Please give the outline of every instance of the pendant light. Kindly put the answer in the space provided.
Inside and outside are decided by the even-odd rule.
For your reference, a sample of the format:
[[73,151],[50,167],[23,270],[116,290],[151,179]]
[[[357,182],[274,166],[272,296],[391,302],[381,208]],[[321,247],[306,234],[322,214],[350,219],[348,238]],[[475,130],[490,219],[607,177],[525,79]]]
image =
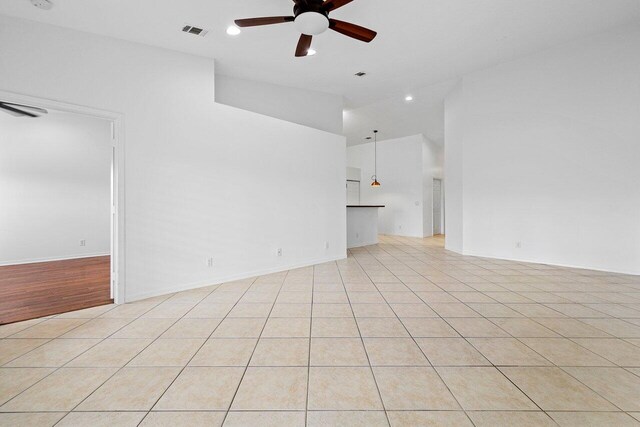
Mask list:
[[380,187],[381,185],[379,181],[377,179],[377,136],[378,130],[374,130],[374,174],[372,177],[373,182],[371,184],[372,187]]

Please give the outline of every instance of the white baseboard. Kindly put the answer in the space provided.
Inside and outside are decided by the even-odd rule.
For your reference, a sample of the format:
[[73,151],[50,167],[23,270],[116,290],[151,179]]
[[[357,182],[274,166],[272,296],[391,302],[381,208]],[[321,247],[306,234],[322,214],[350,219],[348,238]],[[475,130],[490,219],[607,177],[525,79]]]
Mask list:
[[206,280],[167,287],[147,292],[125,296],[125,302],[132,302],[163,295],[206,287],[233,281],[285,271],[314,265],[329,262],[346,259],[346,252],[343,256],[334,257],[334,256],[308,260],[285,266],[280,266],[267,269],[257,270],[226,276],[212,280]]
[[378,244],[379,242],[377,239],[376,241],[366,242],[358,242],[353,244],[353,246],[348,246],[347,249],[351,249],[369,246],[373,246]]
[[470,256],[491,259],[518,262],[541,265],[545,265],[557,267],[570,268],[584,270],[588,270],[609,273],[639,276],[640,272],[633,272],[622,270],[616,270],[597,268],[588,266],[568,264],[556,263],[541,261],[536,261],[519,258],[505,257],[501,257],[486,255],[479,253],[474,253],[467,251],[463,251],[462,253],[455,251],[451,251],[454,252],[459,253],[465,256]]
[[87,258],[106,256],[110,256],[110,253],[98,253],[88,254],[84,253],[86,254],[71,255],[60,257],[50,257],[30,259],[4,261],[0,262],[0,266],[19,265],[45,262],[60,261]]

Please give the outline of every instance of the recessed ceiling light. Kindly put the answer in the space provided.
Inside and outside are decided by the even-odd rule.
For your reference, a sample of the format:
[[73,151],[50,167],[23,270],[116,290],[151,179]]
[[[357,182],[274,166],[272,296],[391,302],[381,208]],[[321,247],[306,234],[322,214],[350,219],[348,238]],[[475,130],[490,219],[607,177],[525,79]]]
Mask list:
[[315,49],[311,48],[307,50],[307,56],[311,56],[316,55],[317,51]]
[[410,102],[414,100],[413,96],[409,95],[408,94],[405,98],[405,101]]
[[232,25],[228,27],[226,31],[227,34],[233,36],[239,35],[241,33],[241,29],[234,25]]

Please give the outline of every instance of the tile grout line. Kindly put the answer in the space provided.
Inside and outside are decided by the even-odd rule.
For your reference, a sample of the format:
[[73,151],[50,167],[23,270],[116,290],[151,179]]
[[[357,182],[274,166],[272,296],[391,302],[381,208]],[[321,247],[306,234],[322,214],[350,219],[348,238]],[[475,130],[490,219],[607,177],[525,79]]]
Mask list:
[[[198,349],[194,353],[160,395],[146,412],[144,416],[137,425],[140,426],[160,400],[186,368],[195,356],[202,348],[211,337],[237,304],[238,304],[240,300],[248,291],[253,283],[253,281],[242,294],[238,300],[229,310],[221,321],[216,326]],[[181,317],[179,318],[155,340],[150,345],[158,339],[180,320],[185,319],[188,313],[189,313],[204,300],[215,293],[219,289],[221,285],[219,285],[199,301]],[[258,279],[255,277],[254,282]]]
[[[44,380],[60,370],[65,367],[66,364],[80,356],[96,346],[108,338],[104,338],[102,339],[101,339],[95,344],[77,356],[73,358],[72,359],[61,366],[57,367],[56,368],[55,366],[53,371],[24,390],[2,404],[2,406],[6,405],[8,403],[17,398],[24,393]],[[158,305],[162,303],[163,302],[159,302],[159,303],[155,305],[148,310],[143,313],[137,318],[139,318],[146,313],[154,308]],[[97,390],[97,388],[101,387],[105,382],[109,380],[113,376],[109,376],[109,378],[108,378],[103,382],[95,389],[93,391]],[[43,345],[53,341],[59,338],[53,338],[51,339],[45,343],[43,343]],[[55,423],[57,424],[64,418],[67,416],[65,414],[59,421]],[[63,411],[69,413],[74,410],[77,405],[70,411]],[[79,327],[89,322],[85,322],[81,324],[76,327]],[[87,398],[85,396],[78,405]],[[34,349],[30,351],[22,355],[25,355],[36,349]],[[138,319],[136,318],[135,317],[132,321]],[[66,333],[71,331],[71,330],[66,332],[64,333]],[[111,311],[110,309],[106,312]],[[16,358],[11,361],[18,359]],[[75,329],[76,328],[72,328],[72,330]],[[89,319],[89,321],[91,320],[93,319]],[[116,371],[113,375],[115,375]],[[41,347],[40,345],[38,348]],[[18,356],[21,357],[23,356]],[[1,405],[0,408],[1,410]]]
[[312,268],[311,298],[311,310],[309,316],[310,316],[309,335],[308,360],[307,358],[307,385],[305,405],[305,427],[308,427],[309,407],[310,376],[311,374],[311,356],[312,346],[313,316],[314,302],[315,280],[315,264]]
[[[289,273],[289,270],[287,270],[281,284],[280,285],[277,293],[274,299],[270,310],[262,326],[260,333],[257,338],[256,342],[242,374],[234,392],[231,398],[223,419],[221,425],[224,425],[230,412],[236,397],[238,393],[243,381],[246,374],[249,369],[250,365],[263,333],[269,320],[271,314],[284,284]],[[251,286],[259,280],[258,276]],[[245,293],[249,291],[250,287]]]
[[[458,406],[462,411],[470,422],[474,425],[475,424],[457,398],[450,389],[448,384],[444,380],[439,373],[435,368],[427,356],[414,338],[406,327],[393,308],[388,302],[376,284],[371,278],[367,272],[362,266],[355,256],[354,258],[356,262],[373,285],[381,295],[385,302],[395,314],[397,319],[403,327],[413,342],[429,364],[434,373],[436,374],[442,383],[446,388]],[[404,284],[401,280],[387,269],[394,277]],[[373,374],[373,368],[372,371]]]
[[[368,351],[361,333],[360,326],[357,321],[349,293],[344,282],[344,278],[337,262],[336,263],[336,267],[349,304],[350,309],[353,316],[353,320],[356,325],[358,332],[359,337],[367,359],[369,370],[374,382],[386,419],[388,425],[391,426],[391,422],[383,399],[381,393],[371,362]],[[349,257],[349,251],[347,255],[347,262]]]
[[[130,362],[159,339],[162,334],[162,332],[146,346],[144,347],[138,352],[129,361],[119,368],[111,375],[90,393],[85,397],[69,411],[59,421],[54,424],[54,426],[58,424],[63,420],[91,396],[99,389],[120,372],[124,370]],[[99,342],[102,342],[122,329],[135,321],[143,318],[143,316],[170,299],[173,296],[169,296],[162,300],[145,311],[126,325],[121,328],[117,331],[113,333],[108,337]],[[165,331],[169,329],[181,319],[177,318]],[[93,368],[96,369],[110,369],[108,368]],[[146,410],[141,412],[147,412]]]
[[[492,364],[490,365],[499,372],[515,387],[525,396],[537,407],[538,407],[541,411],[546,413],[537,403],[522,390],[510,379],[489,360],[483,355],[488,362]],[[469,420],[470,421],[475,425],[475,424],[468,414],[467,415],[467,410],[462,406],[454,394],[453,394],[448,385],[444,380],[438,371],[434,367],[434,371],[438,376],[444,385],[445,385],[460,407],[465,413]],[[414,342],[415,344],[429,362],[431,366],[433,366],[429,360],[427,356],[422,349],[415,340],[415,339],[406,327],[402,321],[403,320],[399,318],[400,322],[406,330],[409,335]],[[461,337],[463,339],[470,345],[474,348],[473,344],[469,342],[469,340],[465,337],[450,324],[448,323],[446,319],[442,317],[436,312],[444,322],[445,322],[457,332]],[[422,300],[413,290],[409,288],[414,295]],[[372,280],[372,282],[376,288],[377,290],[377,285]],[[381,293],[382,297],[386,300],[385,296]],[[393,258],[395,258],[390,253],[389,255]],[[395,309],[394,311],[392,306],[391,308],[394,312],[395,314]],[[401,283],[405,283],[399,279]],[[463,302],[460,302],[465,305],[467,305]],[[373,257],[377,259],[374,254]],[[396,277],[397,278],[398,277],[394,275],[394,277]],[[485,318],[481,316],[480,318]],[[365,274],[367,274],[366,272],[365,270]],[[448,293],[450,292],[444,291]],[[389,272],[392,274],[394,273]]]
[[[581,381],[576,378],[560,366],[557,365],[550,361],[552,364],[552,366],[550,368],[556,367],[555,368],[559,369],[569,375],[577,381],[593,392],[598,396],[610,403],[615,407],[621,410],[622,412],[622,409],[620,408],[608,399],[607,399],[599,393],[588,386]],[[519,390],[530,400],[546,414],[546,411],[544,410],[530,397],[517,385],[507,376],[506,376],[502,370],[499,366],[497,366],[490,361],[489,361],[495,369],[499,371],[505,378]],[[531,348],[523,342],[517,337],[513,337],[512,335],[512,338],[514,338],[520,342],[528,348]],[[467,338],[461,335],[463,339],[469,343],[469,344],[475,348],[472,343],[467,340]],[[530,349],[533,351],[537,354],[538,354],[534,349]],[[392,256],[394,255],[389,254],[392,258],[396,258]],[[375,256],[375,255],[372,254],[373,257],[377,259]],[[442,318],[442,321],[443,319],[446,323],[446,319]],[[466,303],[462,302],[461,303],[465,305],[466,305]],[[567,338],[563,336],[563,340]],[[528,319],[532,320],[531,318],[527,317]],[[541,355],[544,359],[546,359],[545,357]],[[377,289],[377,287],[374,282],[374,287],[375,285]],[[590,352],[593,354],[596,354],[592,352]],[[384,252],[384,249],[380,249],[383,250]],[[446,291],[445,291],[445,292],[449,293]],[[416,295],[416,296],[420,297],[417,295]],[[484,316],[481,317],[484,318]],[[384,294],[383,297],[384,299]],[[541,303],[536,303],[539,304]],[[537,323],[539,322],[534,322]]]
[[[152,405],[147,409],[145,414],[137,425],[140,426],[167,391],[186,368],[195,356],[202,348],[221,324],[224,319],[224,317],[216,326],[209,335],[192,355],[189,359]],[[204,300],[215,293],[220,287],[219,285],[204,297],[194,304],[194,306],[185,313],[148,345],[145,349],[161,338],[161,336],[169,330],[181,320],[186,318],[187,314],[189,313]],[[125,366],[142,353],[140,351],[136,356],[129,361]],[[235,306],[235,303],[234,305],[225,316],[225,319]],[[243,294],[243,295],[248,291],[249,287]]]
[[[509,378],[492,362],[485,356],[480,352],[491,365],[494,369],[498,371],[505,378],[528,399],[537,407],[550,419],[554,422],[556,421],[551,418],[552,417],[545,412],[540,406],[519,387]],[[446,323],[456,331],[465,342],[474,348],[476,348],[469,340],[458,331],[444,318],[438,313],[434,310],[439,317]],[[434,370],[439,377],[440,379],[445,385],[456,401],[458,401],[458,400],[449,388],[449,387],[436,369],[434,369]],[[475,425],[475,424],[469,415],[467,410],[458,402],[458,403],[471,423]],[[429,306],[429,304],[417,295],[413,289],[409,288],[414,294]],[[422,351],[422,349],[417,343],[414,338],[414,341],[415,343],[422,352],[427,359],[428,361],[428,358],[426,354]],[[469,308],[475,312],[471,307],[468,307],[468,305],[462,301],[460,301],[461,303]],[[515,338],[510,334],[506,331],[503,332],[506,332],[510,337]],[[406,329],[404,322],[400,319],[401,322],[405,328]],[[443,289],[445,293],[449,294],[449,292]],[[486,318],[479,313],[481,317],[479,318]],[[412,338],[413,338],[413,337],[407,329],[407,331]],[[414,270],[414,271],[422,276],[421,274]],[[502,330],[498,325],[496,325],[498,328]],[[388,254],[394,258],[396,258],[392,256],[394,255]],[[375,285],[377,289],[377,287],[374,282],[374,287]],[[464,282],[460,282],[462,283],[466,285]],[[471,409],[470,412],[474,412]],[[455,298],[456,297],[452,295],[452,297],[454,297]],[[375,255],[373,255],[374,257],[375,259]],[[400,281],[403,283],[405,282]],[[428,277],[427,280],[429,280]],[[485,292],[480,292],[483,293]],[[384,299],[384,294],[383,297]]]
[[[481,352],[478,352],[483,355],[484,358],[490,363],[492,367],[496,370],[508,381],[528,399],[541,411],[548,417],[551,418],[551,416],[547,414],[547,412],[534,400],[526,393],[513,381],[506,375],[505,375],[503,371],[490,360]],[[464,336],[448,322],[446,318],[441,317],[441,319],[445,322],[457,332],[461,337],[463,339],[471,346],[478,351],[476,347],[469,341],[467,337]],[[512,338],[514,338],[520,342],[520,340],[516,338],[518,337],[513,337],[509,332],[505,331],[497,325],[496,325],[498,328],[502,330],[506,333]],[[438,375],[443,382],[447,387],[447,389],[449,389],[448,385],[444,381],[437,370],[435,370]],[[462,409],[466,412],[465,413],[472,423],[474,423],[473,422],[467,413],[467,410],[464,410],[464,408],[460,405]],[[471,309],[471,308],[467,306],[467,304],[461,301],[461,303]],[[416,345],[418,345],[418,349],[419,347],[422,352],[422,350],[416,341]],[[479,313],[481,317],[479,318],[486,318]],[[540,356],[544,359],[547,360],[541,354]],[[535,350],[531,349],[537,354],[538,354]],[[420,296],[416,294],[417,298],[418,297]],[[446,291],[444,292],[448,293],[450,292]],[[437,314],[439,315],[440,314],[436,312],[436,314]],[[404,322],[400,321],[402,322],[404,326]],[[425,353],[425,357],[427,357],[426,355]],[[525,345],[527,344],[522,343]],[[412,290],[411,290],[412,292],[414,291]],[[409,332],[408,329],[407,332]],[[384,299],[384,294],[383,297]],[[449,391],[451,392],[450,389]],[[464,283],[463,281],[462,283]],[[420,299],[422,299],[421,297]],[[428,303],[427,305],[429,305]],[[492,321],[491,323],[493,323]],[[410,335],[411,337],[411,334]],[[424,352],[423,353],[424,355]],[[453,393],[452,394],[453,396]],[[455,399],[455,396],[454,397]],[[474,424],[475,426],[475,423]]]

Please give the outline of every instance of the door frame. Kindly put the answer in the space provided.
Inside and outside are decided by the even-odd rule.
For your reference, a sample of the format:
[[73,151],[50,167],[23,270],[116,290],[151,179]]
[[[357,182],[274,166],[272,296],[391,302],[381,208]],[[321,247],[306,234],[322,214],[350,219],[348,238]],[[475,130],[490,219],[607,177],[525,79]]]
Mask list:
[[[439,213],[440,220],[438,226],[439,232],[440,233],[436,235],[442,235],[445,233],[444,230],[444,180],[441,178],[434,177],[432,181],[439,181],[440,185],[440,198],[439,202],[438,202],[440,206]],[[432,232],[435,236],[435,221],[433,221],[433,228]],[[434,199],[432,195],[432,199]]]
[[32,105],[48,109],[53,109],[84,116],[106,120],[111,123],[112,158],[111,199],[111,276],[110,281],[111,295],[117,305],[125,302],[125,265],[126,261],[125,254],[125,180],[124,115],[120,113],[33,96],[0,90],[0,98],[5,101]]

